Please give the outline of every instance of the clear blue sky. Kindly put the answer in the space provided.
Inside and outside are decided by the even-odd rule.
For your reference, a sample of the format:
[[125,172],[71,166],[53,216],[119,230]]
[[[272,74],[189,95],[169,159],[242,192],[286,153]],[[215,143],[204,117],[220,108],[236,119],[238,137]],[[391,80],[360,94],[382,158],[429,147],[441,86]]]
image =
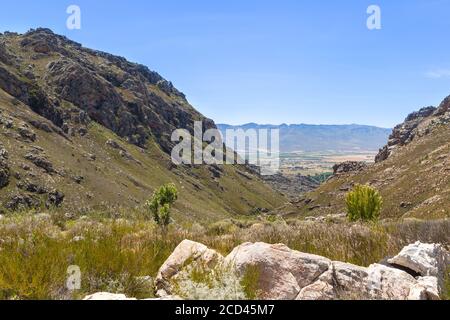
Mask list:
[[[247,122],[270,123],[315,123],[330,124],[359,123],[390,127],[402,121],[408,113],[423,106],[438,104],[444,97],[450,94],[450,0],[341,0],[303,0],[147,0],[137,1],[83,0],[63,1],[45,0],[35,1],[2,1],[0,15],[0,29],[21,32],[40,26],[50,28],[89,47],[125,56],[130,60],[147,65],[174,83],[197,109],[217,122],[239,124]],[[369,31],[366,26],[366,9],[371,4],[380,5],[382,12],[382,30]],[[66,8],[72,4],[80,5],[82,14],[82,30],[66,30]]]

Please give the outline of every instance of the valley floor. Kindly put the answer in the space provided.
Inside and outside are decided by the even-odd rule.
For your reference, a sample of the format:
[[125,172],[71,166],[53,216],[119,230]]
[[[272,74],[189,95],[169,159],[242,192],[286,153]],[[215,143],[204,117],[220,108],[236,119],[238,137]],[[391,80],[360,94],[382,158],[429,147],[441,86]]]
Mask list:
[[281,161],[281,172],[287,176],[294,175],[315,176],[327,173],[333,172],[333,166],[336,164],[348,161],[360,161],[373,164],[377,151],[363,151],[355,152],[357,151],[339,152],[326,151],[320,152],[301,152],[283,153],[280,155]]

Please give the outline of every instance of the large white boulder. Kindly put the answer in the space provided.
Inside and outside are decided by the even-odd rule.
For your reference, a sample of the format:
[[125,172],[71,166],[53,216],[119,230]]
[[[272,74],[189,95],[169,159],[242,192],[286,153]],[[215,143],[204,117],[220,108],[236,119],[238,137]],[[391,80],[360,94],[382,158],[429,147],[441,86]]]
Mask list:
[[423,277],[428,276],[435,276],[441,281],[442,281],[449,265],[448,256],[448,252],[444,249],[442,245],[436,244],[425,244],[417,241],[416,243],[406,246],[398,255],[393,258],[388,260],[389,264],[400,266],[411,270]]
[[127,297],[123,294],[116,294],[105,292],[99,292],[94,294],[86,296],[83,300],[99,300],[103,301],[114,300],[137,300],[134,298],[129,298]]
[[374,264],[366,268],[361,267],[346,263],[338,262],[333,262],[329,270],[318,278],[314,283],[302,289],[296,299],[299,300],[405,300],[424,300],[439,299],[437,281],[437,277],[420,277],[416,279],[409,274],[401,270],[380,264]]
[[328,270],[331,264],[331,260],[319,256],[303,253],[289,249],[287,246],[280,244],[272,245],[264,243],[244,243],[233,250],[225,259],[225,265],[231,266],[235,269],[239,276],[244,276],[249,268],[256,267],[259,273],[259,281],[258,286],[261,299],[292,300],[297,297],[301,289],[310,285],[315,282],[318,278]]
[[213,268],[217,265],[223,262],[223,256],[202,244],[188,240],[184,240],[178,245],[174,251],[160,268],[155,281],[156,288],[159,296],[171,295],[173,290],[172,281],[176,275],[189,265],[195,264],[200,266],[203,268]]

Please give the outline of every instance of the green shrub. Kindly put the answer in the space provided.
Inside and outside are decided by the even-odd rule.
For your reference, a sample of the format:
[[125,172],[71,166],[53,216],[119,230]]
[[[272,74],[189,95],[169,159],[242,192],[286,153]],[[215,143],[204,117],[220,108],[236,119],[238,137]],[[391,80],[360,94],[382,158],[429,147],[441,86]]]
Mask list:
[[348,217],[351,221],[363,220],[361,221],[373,221],[378,219],[383,203],[382,198],[377,190],[369,186],[365,185],[356,185],[352,191],[347,194],[346,198],[346,202]]
[[153,216],[154,221],[161,227],[165,228],[169,225],[171,220],[170,215],[170,211],[171,207],[178,197],[178,192],[174,184],[166,184],[155,191],[151,199],[146,204],[150,211]]

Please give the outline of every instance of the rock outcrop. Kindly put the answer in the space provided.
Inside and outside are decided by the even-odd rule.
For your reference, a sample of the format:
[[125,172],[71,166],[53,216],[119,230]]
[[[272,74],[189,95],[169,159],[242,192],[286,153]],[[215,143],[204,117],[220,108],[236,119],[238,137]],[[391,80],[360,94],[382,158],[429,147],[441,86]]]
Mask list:
[[[77,132],[82,136],[87,134],[86,124],[92,120],[108,128],[131,143],[145,148],[147,140],[154,136],[165,152],[169,152],[171,148],[170,134],[176,129],[188,129],[193,132],[193,121],[203,121],[204,130],[215,128],[214,122],[204,117],[189,104],[184,95],[174,87],[172,83],[144,66],[129,62],[124,58],[85,48],[63,36],[56,35],[50,29],[38,28],[21,35],[17,34],[0,35],[0,88],[23,103],[30,106],[32,110],[49,120],[67,133],[73,134]],[[43,59],[46,64],[45,69],[37,68],[36,63]],[[22,131],[28,138],[32,138],[26,131]],[[34,79],[44,80],[39,83]],[[20,50],[15,49],[18,44]]]
[[450,97],[447,97],[440,105],[438,108],[431,106],[423,108],[416,112],[414,112],[407,116],[404,122],[396,126],[389,138],[388,144],[381,149],[376,157],[375,161],[378,163],[383,161],[390,157],[398,148],[409,144],[416,138],[430,133],[431,130],[438,125],[450,123]]
[[444,116],[449,114],[450,110],[450,95],[443,100],[435,112],[434,115],[439,116]]
[[355,172],[360,171],[364,169],[368,166],[366,162],[351,161],[347,161],[333,166],[333,171],[334,175],[339,175],[351,172]]
[[388,260],[390,264],[402,267],[413,272],[423,277],[433,276],[443,280],[446,268],[450,263],[448,254],[442,245],[434,244],[424,244],[417,242],[406,247],[396,256]]
[[25,159],[30,161],[31,162],[36,166],[44,170],[49,174],[54,173],[56,172],[54,168],[52,163],[43,155],[41,154],[36,154],[31,152],[25,155]]
[[[366,268],[292,250],[281,244],[272,245],[264,243],[245,243],[237,247],[225,258],[216,252],[201,244],[185,240],[177,248],[160,269],[157,280],[157,289],[165,296],[173,294],[171,283],[183,269],[194,263],[201,262],[203,266],[219,267],[225,270],[231,269],[240,277],[245,276],[248,270],[257,270],[258,274],[257,281],[258,297],[262,299],[275,300],[328,300],[351,299],[389,300],[427,300],[438,299],[443,288],[438,284],[443,282],[444,276],[449,266],[448,261],[448,253],[441,245],[417,243],[407,247],[397,256],[389,260],[390,264],[373,264]],[[413,269],[416,273],[407,272]]]

